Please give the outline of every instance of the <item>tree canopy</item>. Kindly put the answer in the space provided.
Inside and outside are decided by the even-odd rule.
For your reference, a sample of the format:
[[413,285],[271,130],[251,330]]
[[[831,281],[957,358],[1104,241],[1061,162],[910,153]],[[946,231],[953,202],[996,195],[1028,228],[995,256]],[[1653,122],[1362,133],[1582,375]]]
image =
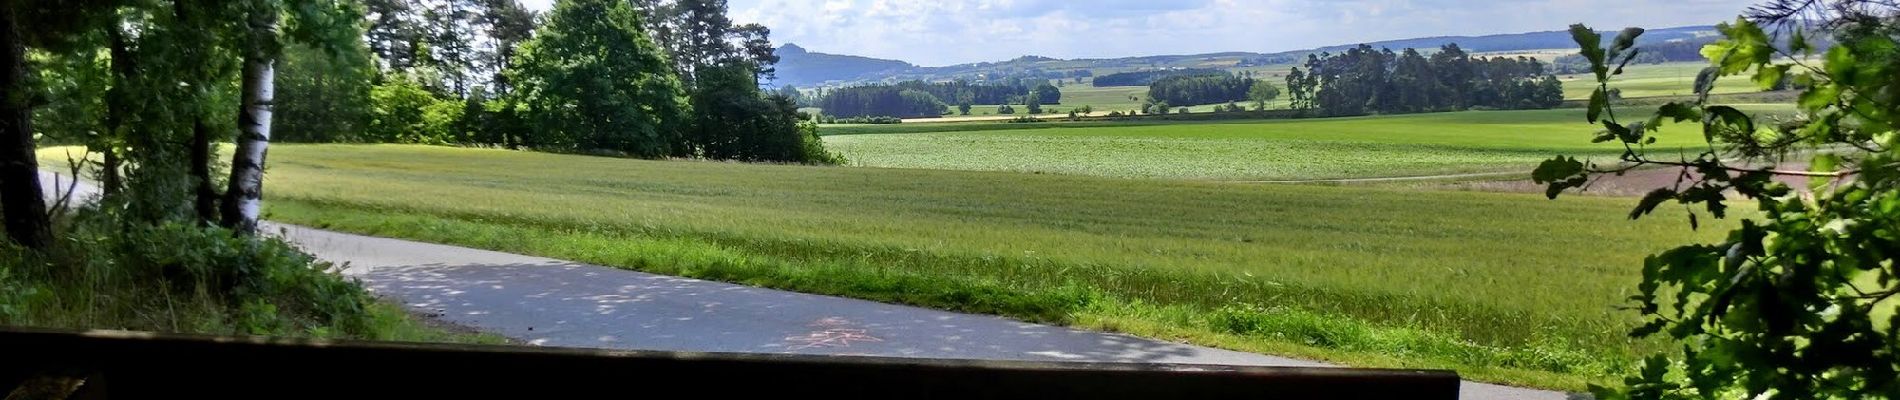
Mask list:
[[[1697,76],[1694,99],[1663,104],[1645,117],[1608,100],[1612,83],[1640,53],[1633,48],[1643,29],[1626,29],[1604,48],[1599,34],[1579,24],[1571,28],[1597,86],[1588,104],[1587,121],[1605,128],[1594,141],[1619,143],[1626,151],[1609,165],[1562,156],[1544,163],[1532,174],[1553,199],[1568,190],[1587,189],[1593,178],[1651,166],[1681,169],[1675,184],[1652,191],[1628,215],[1639,219],[1675,202],[1688,212],[1691,229],[1699,226],[1698,216],[1728,217],[1732,201],[1747,201],[1758,209],[1719,242],[1681,246],[1649,257],[1642,266],[1642,279],[1631,301],[1647,322],[1631,334],[1640,337],[1663,335],[1681,344],[1681,352],[1653,355],[1619,388],[1593,387],[1598,399],[1697,399],[1706,398],[1851,399],[1896,398],[1900,389],[1900,300],[1900,261],[1900,161],[1893,92],[1900,83],[1900,29],[1892,3],[1869,1],[1787,1],[1754,9],[1754,17],[1718,26],[1723,38],[1701,49],[1711,64]],[[1740,75],[1765,89],[1789,78],[1804,84],[1796,117],[1774,122],[1710,101],[1709,94],[1717,77]],[[1691,123],[1702,131],[1707,150],[1650,149],[1660,126]],[[1804,35],[1830,32],[1837,46],[1820,53]],[[1781,48],[1757,21],[1788,28],[1787,46]],[[1818,15],[1826,31],[1810,31],[1802,25]]]

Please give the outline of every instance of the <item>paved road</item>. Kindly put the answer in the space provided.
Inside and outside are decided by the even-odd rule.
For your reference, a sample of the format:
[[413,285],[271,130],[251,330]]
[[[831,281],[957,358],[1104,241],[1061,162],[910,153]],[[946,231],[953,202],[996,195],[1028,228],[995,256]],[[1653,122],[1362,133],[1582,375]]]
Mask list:
[[[965,314],[642,273],[552,259],[327,231],[268,222],[263,229],[287,238],[318,257],[348,266],[343,273],[362,280],[370,289],[444,320],[544,346],[713,352],[753,352],[1011,360],[1172,363],[1221,365],[1330,366],[1320,363],[1021,322],[998,317]],[[1461,392],[1464,399],[1565,399],[1562,393],[1466,382]]]

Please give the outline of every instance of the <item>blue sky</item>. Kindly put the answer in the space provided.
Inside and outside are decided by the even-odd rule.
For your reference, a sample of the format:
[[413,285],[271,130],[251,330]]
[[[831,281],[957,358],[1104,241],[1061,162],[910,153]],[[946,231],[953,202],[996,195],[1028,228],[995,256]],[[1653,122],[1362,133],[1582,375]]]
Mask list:
[[[1430,36],[1495,34],[1563,29],[1572,23],[1583,22],[1603,30],[1634,26],[1655,28],[1707,24],[1730,20],[1755,0],[1117,0],[730,0],[730,14],[738,22],[759,22],[773,29],[775,44],[795,43],[813,51],[897,59],[927,66],[1004,60],[1028,54],[1070,59],[1232,51],[1269,52],[1372,41]],[[523,0],[530,8],[545,9],[553,0]]]

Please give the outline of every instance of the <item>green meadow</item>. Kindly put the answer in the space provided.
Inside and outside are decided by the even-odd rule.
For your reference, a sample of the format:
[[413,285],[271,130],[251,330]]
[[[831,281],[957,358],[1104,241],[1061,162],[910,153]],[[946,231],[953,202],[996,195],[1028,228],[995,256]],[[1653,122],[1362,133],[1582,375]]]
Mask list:
[[[1478,111],[1327,119],[1260,120],[1195,123],[1156,123],[1128,122],[1016,124],[998,123],[918,124],[826,127],[826,145],[859,166],[995,171],[1117,177],[1216,180],[1284,180],[1387,177],[1524,170],[1556,154],[1612,158],[1622,151],[1621,145],[1589,143],[1599,128],[1587,123],[1581,110]],[[1657,146],[1691,146],[1701,142],[1701,134],[1692,127],[1668,126],[1659,134]],[[1789,109],[1782,105],[1742,105],[1745,111],[1767,113]]]
[[1628,199],[1572,198],[1552,202],[1535,195],[1349,187],[1266,185],[937,170],[786,166],[674,161],[646,161],[494,150],[398,145],[282,145],[273,147],[268,219],[339,230],[554,257],[661,273],[1019,318],[1372,367],[1452,368],[1480,380],[1572,390],[1607,379],[1641,352],[1664,344],[1629,340],[1624,333],[1637,321],[1617,309],[1634,285],[1641,256],[1680,242],[1715,238],[1690,232],[1677,215],[1627,222]]
[[[1632,98],[1691,95],[1697,75],[1710,64],[1703,62],[1670,62],[1672,63],[1633,65],[1625,68],[1624,74],[1615,77],[1611,87],[1620,89],[1622,98]],[[1559,75],[1564,84],[1566,100],[1587,100],[1597,88],[1595,77],[1587,74]],[[1743,75],[1719,78],[1712,94],[1757,93],[1761,89]]]

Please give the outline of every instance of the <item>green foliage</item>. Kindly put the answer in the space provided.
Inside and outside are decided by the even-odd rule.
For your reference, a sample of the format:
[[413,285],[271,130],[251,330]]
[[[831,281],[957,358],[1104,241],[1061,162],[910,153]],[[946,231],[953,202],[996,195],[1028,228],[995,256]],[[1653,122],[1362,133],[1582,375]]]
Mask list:
[[542,148],[610,152],[639,157],[684,156],[689,149],[681,139],[689,109],[685,91],[665,53],[648,38],[640,16],[624,1],[596,0],[558,1],[533,39],[523,44],[508,77],[519,86],[517,93],[529,110],[526,119],[535,130],[528,145]]
[[35,97],[41,100],[41,104],[33,110],[32,123],[41,136],[40,143],[73,144],[91,141],[104,130],[105,96],[111,77],[108,60],[97,50],[89,49],[61,54],[35,51],[29,55],[30,69],[37,73],[29,78],[28,86],[36,89]]
[[[366,48],[358,44],[347,48],[350,52],[334,55],[307,45],[291,45],[286,48],[275,77],[276,93],[273,120],[273,140],[287,142],[359,142],[373,139],[364,135],[372,130],[372,110],[381,105],[380,116],[389,117],[392,112],[401,112],[387,107],[400,107],[408,104],[377,104],[372,101],[372,83],[375,72]],[[391,101],[391,93],[385,92],[380,100]]]
[[1185,106],[1223,103],[1246,100],[1256,81],[1224,73],[1208,75],[1179,75],[1158,79],[1149,85],[1149,96],[1156,101]]
[[[1641,218],[1671,200],[1687,208],[1699,206],[1718,219],[1728,213],[1731,192],[1755,204],[1759,217],[1744,221],[1720,243],[1682,246],[1650,257],[1643,263],[1642,280],[1632,300],[1647,322],[1631,333],[1638,337],[1665,336],[1683,345],[1680,353],[1654,354],[1619,388],[1592,388],[1600,399],[1766,398],[1773,399],[1874,399],[1900,396],[1900,293],[1900,252],[1900,164],[1892,93],[1900,82],[1900,52],[1894,38],[1900,29],[1891,19],[1867,17],[1846,8],[1823,66],[1777,64],[1776,57],[1785,55],[1759,26],[1745,18],[1718,26],[1723,38],[1702,49],[1712,64],[1697,81],[1695,102],[1665,104],[1646,121],[1622,123],[1612,103],[1591,101],[1588,119],[1607,128],[1596,140],[1617,142],[1625,148],[1616,165],[1606,167],[1564,158],[1547,162],[1536,178],[1549,184],[1551,193],[1587,186],[1588,178],[1655,164],[1684,170],[1674,187],[1658,189],[1640,201],[1629,217]],[[1733,107],[1706,104],[1715,78],[1752,72],[1752,80],[1766,87],[1793,73],[1796,81],[1811,83],[1801,96],[1799,117],[1769,124]],[[1608,50],[1600,48],[1593,33],[1580,25],[1572,28],[1599,81],[1594,98],[1606,97],[1610,84],[1636,53],[1625,53],[1642,30],[1626,30]],[[1707,150],[1690,156],[1648,148],[1661,124],[1697,123]],[[1800,153],[1813,156],[1808,170],[1780,171],[1774,166]],[[1775,177],[1810,179],[1805,188],[1794,188]],[[1790,48],[1808,48],[1797,38]]]
[[1294,109],[1316,109],[1323,115],[1342,116],[1372,113],[1402,113],[1480,109],[1545,109],[1560,105],[1563,99],[1562,83],[1546,73],[1543,62],[1531,58],[1473,57],[1452,43],[1428,57],[1409,49],[1401,54],[1361,45],[1341,53],[1309,56],[1304,69],[1295,68],[1286,78]]
[[374,86],[369,90],[369,123],[365,142],[439,144],[448,143],[453,137],[455,123],[462,113],[460,101],[441,99],[426,89],[414,78],[399,75],[390,77],[382,84]]
[[1281,93],[1279,87],[1264,81],[1258,81],[1253,84],[1248,93],[1248,99],[1253,102],[1255,110],[1265,110],[1270,102],[1278,98]]
[[823,149],[823,142],[817,137],[815,125],[798,117],[797,106],[788,98],[781,96],[761,97],[753,70],[743,65],[708,67],[698,71],[697,89],[693,95],[696,118],[692,146],[700,150],[702,156],[710,159],[830,164],[838,160]]
[[42,256],[9,248],[0,251],[13,270],[13,280],[0,281],[0,309],[12,311],[0,315],[0,323],[9,324],[230,334],[366,336],[372,334],[368,309],[374,299],[361,287],[334,274],[327,263],[320,263],[280,240],[233,236],[227,229],[200,226],[193,222],[134,223],[109,208],[79,209],[59,233],[57,245]]
[[[275,148],[273,219],[340,230],[447,243],[691,276],[1140,332],[1245,350],[1314,356],[1361,366],[1455,367],[1468,377],[1582,390],[1582,382],[1611,377],[1609,367],[1637,360],[1633,354],[1669,344],[1626,339],[1634,318],[1602,312],[1620,302],[1638,271],[1609,269],[1666,246],[1648,241],[1714,238],[1676,228],[1681,218],[1658,218],[1633,225],[1622,219],[1623,199],[1595,198],[1553,203],[1521,194],[1114,179],[1058,174],[1007,174],[919,169],[843,168],[631,160],[429,146],[288,145]],[[1308,344],[1301,330],[1315,319],[1360,326],[1367,334],[1342,335],[1329,345]],[[1220,330],[1208,321],[1224,306],[1263,312],[1233,316],[1245,320],[1293,319],[1285,325],[1263,322],[1264,329]],[[1576,234],[1548,236],[1547,220],[1571,221],[1584,227]],[[1274,309],[1304,310],[1311,318]],[[483,197],[480,203],[443,200]]]

